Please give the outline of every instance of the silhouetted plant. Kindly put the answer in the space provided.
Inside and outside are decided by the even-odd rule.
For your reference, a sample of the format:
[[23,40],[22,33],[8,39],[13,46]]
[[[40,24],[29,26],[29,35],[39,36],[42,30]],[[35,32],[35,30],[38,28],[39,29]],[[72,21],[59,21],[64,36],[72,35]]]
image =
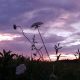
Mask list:
[[[23,35],[30,43],[32,46],[33,49],[34,45],[33,44],[27,36],[26,34],[25,36],[25,34],[22,27],[21,26],[17,26],[15,23],[13,26],[14,31],[15,30],[18,28],[20,28]],[[32,55],[31,58],[32,60]]]
[[[78,59],[80,59],[80,50],[78,49],[75,55],[76,57],[78,54]],[[76,54],[77,54],[77,55],[76,56]]]
[[34,23],[30,26],[33,28],[37,29],[39,34],[44,47],[48,57],[49,57],[50,62],[51,61],[48,51],[45,45],[44,41],[40,32],[39,27],[44,23],[40,22],[35,22],[37,23]]
[[56,61],[58,61],[61,55],[60,53],[59,55],[59,50],[63,47],[60,47],[60,43],[58,43],[58,44],[54,46],[55,52],[57,57]]
[[40,55],[41,60],[42,58],[42,61],[44,61],[44,57],[42,51],[40,50],[44,47],[39,47],[41,48],[37,49],[41,54]]
[[0,52],[0,54],[4,61],[6,62],[13,59],[13,57],[17,54],[11,54],[12,51],[8,50],[10,51],[7,51],[3,49],[3,52]]
[[37,53],[39,56],[39,58],[43,60],[43,57],[41,51],[42,47],[41,46],[39,50],[36,46],[36,43],[38,43],[35,39],[35,34],[32,39],[33,41],[32,40],[33,43],[31,48],[33,48],[30,50],[35,50],[37,52],[33,53],[34,57],[37,57]]
[[20,28],[23,35],[27,40],[31,43],[30,39],[26,36],[24,32],[22,27],[21,26],[17,26],[15,23],[13,26],[14,31],[15,30],[18,28]]
[[16,58],[17,62],[20,63],[18,62],[22,63],[25,62],[27,58],[26,58],[22,55],[18,55],[17,53]]
[[36,48],[35,43],[38,43],[36,42],[35,41],[35,36],[34,34],[32,41],[33,39],[32,43],[30,40],[25,34],[21,26],[18,26],[14,24],[13,27],[15,31],[17,28],[20,28],[23,35],[31,44],[32,46],[32,50],[36,49],[35,50],[39,53],[40,56],[40,53],[38,49]]
[[75,53],[74,55],[77,60],[77,55]]
[[13,27],[16,31],[17,27],[14,23]]
[[34,58],[35,60],[35,58],[37,55],[38,54],[34,53],[33,52]]
[[[15,66],[14,61],[14,56],[16,56],[16,54],[11,54],[12,51],[8,50],[10,51],[6,51],[4,48],[2,52],[0,52],[0,57],[2,60],[0,64],[0,78],[3,78],[0,80],[10,80],[11,76],[12,77],[15,75],[15,71],[14,68],[15,68],[14,64]],[[10,76],[10,77],[9,78],[9,76]],[[14,79],[11,79],[12,80]]]

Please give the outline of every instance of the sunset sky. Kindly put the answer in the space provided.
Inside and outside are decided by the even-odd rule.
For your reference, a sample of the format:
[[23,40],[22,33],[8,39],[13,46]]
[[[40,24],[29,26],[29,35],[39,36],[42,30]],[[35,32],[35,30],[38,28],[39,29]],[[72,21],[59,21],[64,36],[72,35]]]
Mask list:
[[[13,24],[19,25],[23,28],[25,33],[31,41],[34,34],[36,35],[36,39],[39,43],[38,42],[38,47],[42,46],[41,45],[40,37],[39,36],[37,30],[32,29],[31,26],[34,23],[40,21],[44,23],[45,24],[41,25],[40,30],[45,43],[48,50],[51,55],[54,54],[54,45],[58,43],[62,43],[60,44],[63,48],[59,51],[63,54],[74,54],[79,47],[80,49],[80,0],[0,0],[0,50],[4,49],[11,50],[20,54],[22,54],[29,55],[31,52],[31,46],[29,42],[24,38],[20,31],[20,29],[16,30],[13,29]],[[44,54],[45,56],[45,52],[44,49],[42,49]]]

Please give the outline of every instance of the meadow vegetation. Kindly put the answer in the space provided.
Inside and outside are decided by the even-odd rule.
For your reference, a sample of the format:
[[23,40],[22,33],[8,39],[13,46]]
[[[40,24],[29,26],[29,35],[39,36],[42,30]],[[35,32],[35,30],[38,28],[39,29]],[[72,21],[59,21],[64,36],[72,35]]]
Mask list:
[[[11,51],[6,51],[4,48],[2,52],[0,52],[0,80],[80,80],[80,51],[78,48],[78,51],[73,55],[77,58],[73,60],[59,60],[61,56],[61,53],[59,53],[59,50],[62,49],[59,42],[57,45],[54,45],[54,48],[56,56],[56,61],[51,61],[48,50],[47,51],[46,45],[40,32],[39,27],[44,23],[40,22],[38,22],[31,25],[33,26],[30,27],[37,29],[41,40],[42,41],[42,45],[38,48],[37,47],[38,42],[36,40],[36,36],[34,33],[32,40],[29,39],[25,34],[21,26],[18,26],[14,24],[13,27],[16,31],[17,28],[21,28],[20,29],[22,33],[22,34],[31,45],[31,49],[33,52],[36,51],[34,52],[36,53],[32,53],[30,57],[26,57],[22,55],[18,55],[17,53],[15,54]],[[47,54],[47,56],[49,60],[50,61],[46,61],[44,60],[44,56],[42,52],[42,49],[44,49],[46,54]],[[35,58],[38,57],[38,59]],[[77,57],[78,55],[79,57]]]
[[[7,51],[3,50],[3,52],[0,52],[0,80],[80,80],[80,61],[79,59],[71,60],[63,60],[52,62],[54,61],[43,61],[30,59],[30,57],[25,57],[21,55],[14,54],[10,51]],[[16,67],[20,65],[21,64],[25,64],[26,68],[26,71],[25,69],[24,73],[17,75],[16,72]],[[58,78],[52,79],[54,78],[50,78],[50,76],[52,72],[53,72],[53,74]],[[54,71],[53,69],[54,66]]]

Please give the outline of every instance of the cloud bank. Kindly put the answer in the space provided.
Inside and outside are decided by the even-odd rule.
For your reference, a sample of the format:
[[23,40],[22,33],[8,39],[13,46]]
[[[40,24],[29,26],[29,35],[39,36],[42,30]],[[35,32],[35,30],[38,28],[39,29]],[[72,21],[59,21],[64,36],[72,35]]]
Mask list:
[[[53,52],[54,52],[54,45],[58,43],[61,43],[61,46],[63,46],[62,52],[66,53],[70,53],[75,52],[76,49],[80,48],[80,15],[80,4],[79,6],[80,0],[7,0],[9,1],[4,0],[0,0],[0,35],[2,35],[0,39],[0,47],[1,49],[5,48],[6,49],[10,49],[14,51],[23,53],[27,52],[27,55],[30,50],[29,46],[30,47],[31,46],[22,35],[20,31],[21,30],[15,31],[13,30],[12,25],[15,24],[22,26],[26,35],[31,39],[32,39],[33,35],[36,34],[37,39],[39,42],[40,40],[39,45],[41,45],[40,37],[39,36],[37,30],[31,29],[31,27],[30,27],[34,22],[41,21],[44,23],[40,28],[41,33],[43,36],[43,38],[50,53]],[[3,34],[11,34],[6,36],[10,36],[14,39],[10,40],[9,40],[5,38],[5,41],[1,41],[2,36],[5,37]],[[19,35],[20,37],[13,38],[14,35]]]

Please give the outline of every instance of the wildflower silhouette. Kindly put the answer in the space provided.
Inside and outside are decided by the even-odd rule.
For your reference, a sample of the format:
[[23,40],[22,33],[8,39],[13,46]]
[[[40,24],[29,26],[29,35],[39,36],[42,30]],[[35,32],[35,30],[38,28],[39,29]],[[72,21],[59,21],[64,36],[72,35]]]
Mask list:
[[37,23],[33,23],[31,26],[31,28],[33,28],[37,29],[39,34],[44,47],[48,57],[49,57],[50,62],[51,61],[48,51],[45,45],[44,41],[40,32],[39,27],[44,23],[40,22],[35,22]]
[[15,23],[13,26],[14,31],[15,30],[18,28],[20,28],[23,35],[27,40],[31,43],[30,39],[26,36],[21,26],[17,26]]
[[36,43],[38,43],[35,38],[35,34],[32,39],[33,44],[32,45],[32,49],[30,50],[35,50],[37,52],[33,53],[34,57],[38,56],[37,55],[38,53],[41,60],[41,57],[43,61],[43,59],[41,51],[42,47],[39,48],[39,50],[36,46]]
[[75,53],[74,55],[77,60],[77,55]]
[[[80,50],[78,49],[75,55],[77,58],[77,56],[78,54],[78,59],[80,59]],[[76,54],[77,54],[77,55],[76,55]]]
[[60,53],[58,56],[59,50],[63,47],[60,47],[60,43],[58,43],[58,44],[54,46],[55,52],[57,57],[56,61],[58,61],[61,55]]
[[32,49],[30,50],[34,50],[35,49],[38,53],[40,56],[41,57],[40,53],[40,49],[37,49],[36,45],[35,47],[35,43],[38,43],[36,42],[35,41],[35,35],[34,35],[32,40],[34,41],[30,41],[30,40],[25,34],[21,26],[18,26],[14,24],[13,27],[14,31],[15,30],[18,28],[20,28],[23,35],[31,44],[32,45]]

